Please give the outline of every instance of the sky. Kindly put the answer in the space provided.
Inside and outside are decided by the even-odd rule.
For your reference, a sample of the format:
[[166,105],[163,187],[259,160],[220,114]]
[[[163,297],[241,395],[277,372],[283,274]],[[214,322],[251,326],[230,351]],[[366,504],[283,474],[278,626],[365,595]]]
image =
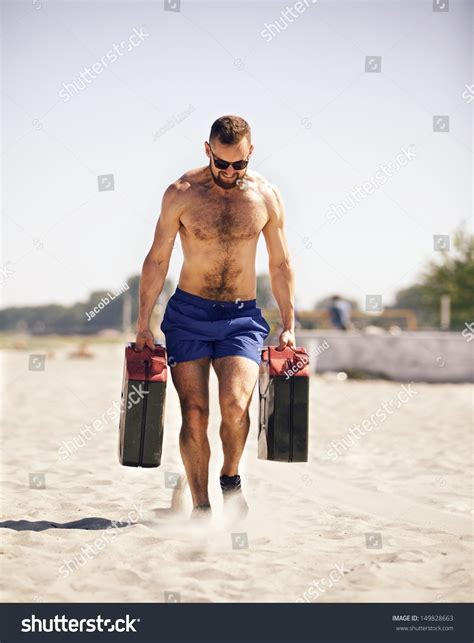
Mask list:
[[[251,125],[255,149],[250,166],[280,188],[285,203],[287,236],[296,276],[296,303],[299,309],[311,309],[316,301],[334,293],[356,300],[363,308],[366,296],[379,293],[389,306],[397,290],[413,284],[428,261],[441,259],[447,240],[461,224],[472,231],[472,114],[474,98],[472,67],[473,2],[432,0],[354,2],[327,0],[296,2],[210,2],[167,0],[139,2],[34,1],[2,3],[2,251],[1,264],[2,306],[84,302],[93,290],[119,288],[129,276],[139,273],[152,241],[164,189],[188,169],[207,164],[203,146],[213,120],[224,114],[241,114]],[[169,276],[177,282],[182,258],[178,242],[171,259]],[[256,271],[267,272],[266,246],[259,240]]]

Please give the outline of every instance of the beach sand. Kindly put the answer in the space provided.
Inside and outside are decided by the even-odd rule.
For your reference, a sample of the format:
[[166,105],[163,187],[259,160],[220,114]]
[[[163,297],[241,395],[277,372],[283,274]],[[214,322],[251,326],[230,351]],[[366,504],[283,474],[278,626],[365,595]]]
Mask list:
[[[123,351],[121,344],[92,344],[94,359],[68,359],[66,344],[47,357],[44,371],[28,370],[30,350],[0,352],[4,383],[2,471],[3,502],[2,535],[2,597],[4,601],[73,602],[160,602],[178,600],[185,602],[463,602],[472,601],[472,385],[414,383],[397,410],[392,402],[405,389],[397,382],[340,380],[331,375],[311,377],[310,459],[306,464],[265,462],[257,459],[257,394],[252,400],[252,423],[240,473],[251,511],[245,522],[230,524],[224,520],[218,479],[221,457],[215,375],[211,377],[211,416],[209,432],[212,451],[210,483],[214,515],[211,527],[198,529],[189,524],[190,496],[183,478],[180,489],[167,488],[165,481],[183,472],[178,449],[179,405],[171,380],[168,385],[162,466],[157,469],[135,469],[118,465],[118,421],[112,416],[120,397]],[[377,413],[379,420],[368,421],[371,430],[350,439],[349,428]],[[78,439],[81,429],[102,417],[86,438]],[[381,422],[383,403],[389,411]]]

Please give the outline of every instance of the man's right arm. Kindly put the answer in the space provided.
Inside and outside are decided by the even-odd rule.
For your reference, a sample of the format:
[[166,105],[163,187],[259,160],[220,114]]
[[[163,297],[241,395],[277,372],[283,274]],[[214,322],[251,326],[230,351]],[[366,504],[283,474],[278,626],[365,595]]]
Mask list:
[[176,235],[179,229],[181,211],[180,209],[182,202],[179,186],[175,183],[168,187],[163,196],[161,211],[156,227],[153,243],[144,261],[140,280],[139,311],[136,330],[136,351],[142,350],[145,345],[154,348],[154,338],[149,326],[152,311],[156,301],[162,290],[169,267],[169,263]]

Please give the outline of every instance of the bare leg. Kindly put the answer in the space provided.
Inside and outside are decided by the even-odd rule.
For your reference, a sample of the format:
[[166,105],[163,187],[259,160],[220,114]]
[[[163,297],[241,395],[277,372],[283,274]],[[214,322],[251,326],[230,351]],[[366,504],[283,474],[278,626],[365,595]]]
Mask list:
[[220,430],[224,456],[224,460],[220,475],[233,476],[238,475],[238,467],[248,434],[250,422],[248,410],[258,374],[259,366],[250,359],[240,356],[229,356],[213,359],[213,366],[219,380],[219,400],[222,420]]
[[172,378],[180,400],[182,416],[182,423],[180,435],[180,449],[192,496],[194,507],[209,504],[208,489],[208,470],[210,455],[210,449],[207,432],[209,413],[209,393],[208,386],[209,382],[210,358],[203,358],[192,361],[177,363],[171,369]]

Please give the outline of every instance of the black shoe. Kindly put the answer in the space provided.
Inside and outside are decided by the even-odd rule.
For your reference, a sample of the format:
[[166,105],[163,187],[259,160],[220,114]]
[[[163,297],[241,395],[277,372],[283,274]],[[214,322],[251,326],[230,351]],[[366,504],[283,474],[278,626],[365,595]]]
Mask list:
[[220,484],[224,499],[224,505],[240,518],[242,518],[246,516],[249,510],[248,505],[243,495],[241,488],[241,479],[239,475],[231,476],[222,475],[220,478]]

